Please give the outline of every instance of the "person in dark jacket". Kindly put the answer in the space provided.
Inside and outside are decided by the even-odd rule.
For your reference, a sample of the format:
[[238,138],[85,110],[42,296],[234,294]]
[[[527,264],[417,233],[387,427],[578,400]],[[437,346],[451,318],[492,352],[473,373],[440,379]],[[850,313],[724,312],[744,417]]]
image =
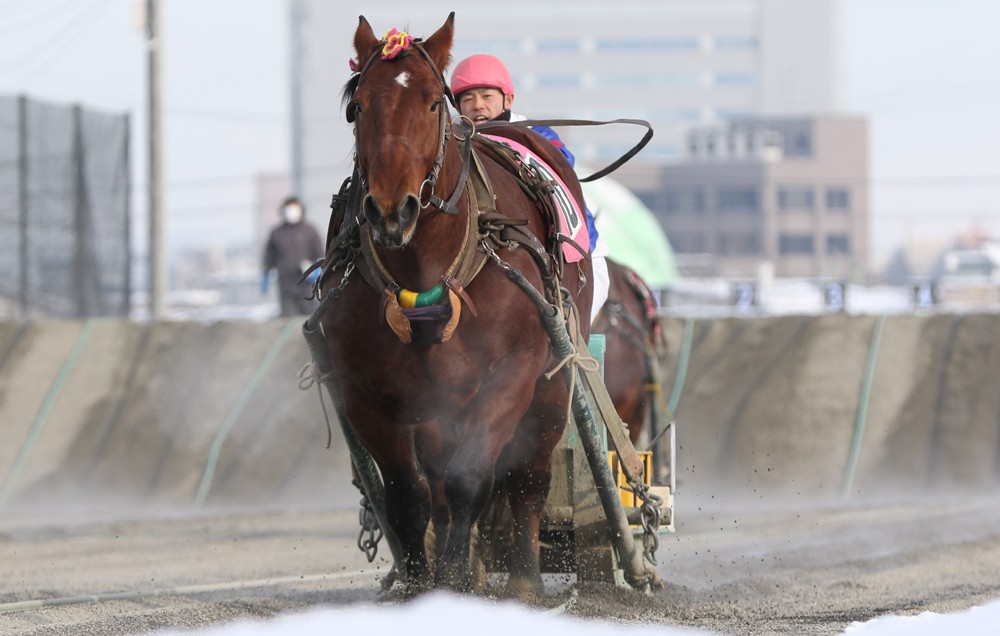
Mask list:
[[324,256],[323,244],[317,231],[311,224],[305,221],[305,206],[297,197],[289,196],[279,208],[282,223],[272,230],[264,248],[261,285],[262,294],[267,294],[271,270],[276,269],[281,311],[281,316],[292,316],[312,313],[316,306],[316,300],[309,300],[311,283],[319,272],[317,268],[307,280],[299,283],[303,273],[316,261]]

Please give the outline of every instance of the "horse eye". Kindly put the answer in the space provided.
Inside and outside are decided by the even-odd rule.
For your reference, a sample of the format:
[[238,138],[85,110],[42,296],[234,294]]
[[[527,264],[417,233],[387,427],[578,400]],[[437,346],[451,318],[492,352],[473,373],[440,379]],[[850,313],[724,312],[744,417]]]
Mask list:
[[436,112],[439,107],[441,103],[440,101],[436,101],[431,105],[430,112]]
[[361,111],[361,107],[357,101],[351,101],[348,105],[346,111],[346,118],[348,123],[353,123]]

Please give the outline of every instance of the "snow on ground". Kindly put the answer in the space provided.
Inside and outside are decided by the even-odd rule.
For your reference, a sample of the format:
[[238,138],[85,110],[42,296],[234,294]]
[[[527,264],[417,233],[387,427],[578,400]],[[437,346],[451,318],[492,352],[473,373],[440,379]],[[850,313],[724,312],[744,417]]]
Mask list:
[[[438,592],[427,595],[406,605],[386,607],[321,608],[298,614],[287,614],[268,621],[243,621],[201,631],[177,631],[157,632],[161,636],[323,636],[334,633],[404,633],[414,636],[467,633],[472,626],[477,636],[511,636],[515,634],[544,633],[548,636],[592,636],[654,634],[658,636],[712,636],[701,630],[643,625],[626,625],[542,612],[511,603],[501,603]],[[996,636],[1000,622],[1000,600],[956,614],[923,613],[913,616],[887,616],[852,624],[842,633],[846,636],[939,636],[943,634],[960,634],[964,636]]]

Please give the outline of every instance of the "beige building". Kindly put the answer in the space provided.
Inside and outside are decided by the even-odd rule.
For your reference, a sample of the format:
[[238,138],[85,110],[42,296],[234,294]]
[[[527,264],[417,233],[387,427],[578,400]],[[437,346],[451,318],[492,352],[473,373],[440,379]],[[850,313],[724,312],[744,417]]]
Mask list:
[[618,172],[618,179],[638,195],[659,219],[670,240],[683,272],[738,278],[756,277],[763,269],[779,276],[862,281],[868,268],[868,128],[866,119],[851,117],[818,116],[735,120],[731,124],[691,130],[687,138],[688,158],[682,162],[660,166],[635,167]]

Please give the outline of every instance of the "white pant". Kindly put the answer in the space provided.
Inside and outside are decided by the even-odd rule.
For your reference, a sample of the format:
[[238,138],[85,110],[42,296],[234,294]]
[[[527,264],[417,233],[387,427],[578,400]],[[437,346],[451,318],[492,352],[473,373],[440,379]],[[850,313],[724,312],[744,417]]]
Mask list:
[[[596,254],[592,255],[593,283],[593,303],[591,311],[590,320],[592,324],[608,298],[610,283],[607,262],[604,256]],[[599,251],[595,248],[595,252]]]

